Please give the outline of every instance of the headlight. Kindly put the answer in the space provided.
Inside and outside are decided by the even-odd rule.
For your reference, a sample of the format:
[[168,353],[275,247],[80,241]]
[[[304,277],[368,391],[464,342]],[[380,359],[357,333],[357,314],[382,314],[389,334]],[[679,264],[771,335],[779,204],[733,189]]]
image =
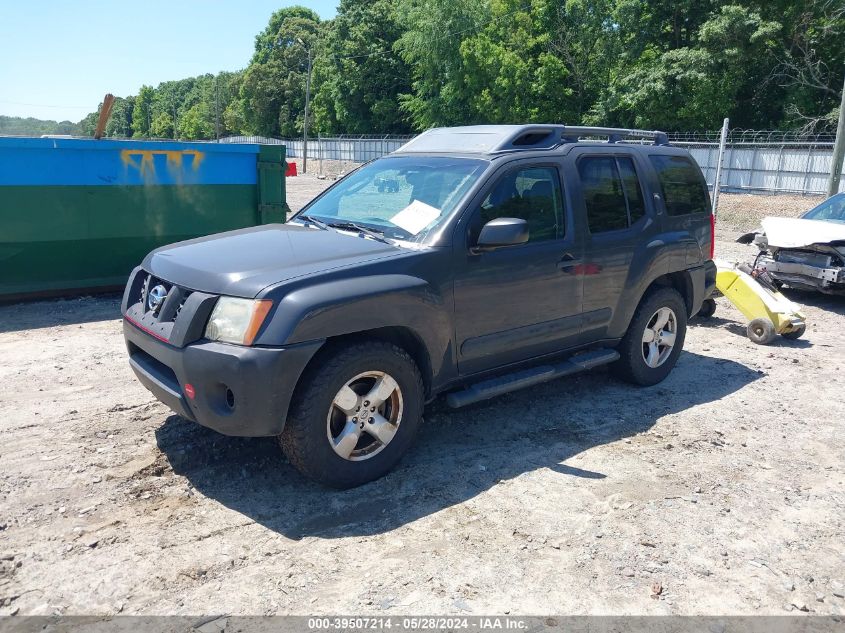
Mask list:
[[272,305],[272,300],[253,300],[228,297],[219,298],[213,310],[205,331],[205,337],[211,340],[246,345],[252,345],[255,338]]

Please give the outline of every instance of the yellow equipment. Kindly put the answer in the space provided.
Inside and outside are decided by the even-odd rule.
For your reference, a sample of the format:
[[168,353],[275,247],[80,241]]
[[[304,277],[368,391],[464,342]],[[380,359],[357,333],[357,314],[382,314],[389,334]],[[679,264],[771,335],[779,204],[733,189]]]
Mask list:
[[[800,307],[783,296],[774,286],[755,276],[749,266],[739,266],[717,260],[716,288],[723,295],[750,321],[747,327],[748,338],[755,343],[764,345],[772,342],[778,334],[790,339],[798,339],[806,330],[806,321]],[[714,299],[708,298],[698,314],[706,318],[714,314],[716,305]]]

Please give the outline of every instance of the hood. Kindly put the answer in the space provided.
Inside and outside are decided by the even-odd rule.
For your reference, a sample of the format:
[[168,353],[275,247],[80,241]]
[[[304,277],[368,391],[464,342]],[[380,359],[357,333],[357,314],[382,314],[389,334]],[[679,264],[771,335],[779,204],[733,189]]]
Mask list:
[[268,286],[300,276],[381,258],[400,253],[400,248],[382,242],[329,230],[321,230],[294,225],[277,224],[244,229],[181,242],[155,250],[144,259],[143,267],[157,277],[187,288],[210,293],[252,298]]
[[819,244],[828,244],[832,242],[845,242],[845,224],[821,220],[815,220],[792,218],[766,217],[762,221],[762,228],[769,245],[779,248],[799,248]]

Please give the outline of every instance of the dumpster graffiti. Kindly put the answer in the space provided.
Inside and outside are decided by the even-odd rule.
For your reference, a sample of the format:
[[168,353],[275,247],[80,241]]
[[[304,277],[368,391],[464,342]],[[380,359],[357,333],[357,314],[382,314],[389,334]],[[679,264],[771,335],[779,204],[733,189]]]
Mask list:
[[[205,157],[205,153],[195,149],[177,150],[159,150],[137,149],[121,149],[120,157],[124,167],[137,169],[144,180],[156,177],[156,156],[165,157],[167,170],[176,174],[181,174],[184,167],[188,167],[195,172],[199,170],[200,165]],[[187,156],[188,162],[184,161]]]

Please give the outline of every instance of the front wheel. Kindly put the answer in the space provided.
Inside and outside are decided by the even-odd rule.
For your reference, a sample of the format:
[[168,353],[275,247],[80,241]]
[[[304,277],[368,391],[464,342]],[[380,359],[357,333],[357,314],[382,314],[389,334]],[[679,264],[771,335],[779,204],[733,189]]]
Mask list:
[[751,321],[747,327],[747,335],[750,340],[756,344],[761,345],[767,345],[774,341],[777,333],[771,320],[765,317],[761,317]]
[[326,351],[314,360],[298,388],[283,433],[278,437],[282,448],[293,465],[308,478],[335,488],[351,488],[379,478],[393,468],[410,445],[421,422],[424,402],[424,389],[418,368],[409,355],[399,347],[383,341],[371,340],[358,342]]
[[649,386],[661,382],[672,370],[683,347],[687,322],[687,311],[683,298],[674,288],[663,287],[652,291],[644,297],[636,311],[626,334],[618,348],[620,359],[615,362],[612,368],[615,374],[626,381],[643,386]]

